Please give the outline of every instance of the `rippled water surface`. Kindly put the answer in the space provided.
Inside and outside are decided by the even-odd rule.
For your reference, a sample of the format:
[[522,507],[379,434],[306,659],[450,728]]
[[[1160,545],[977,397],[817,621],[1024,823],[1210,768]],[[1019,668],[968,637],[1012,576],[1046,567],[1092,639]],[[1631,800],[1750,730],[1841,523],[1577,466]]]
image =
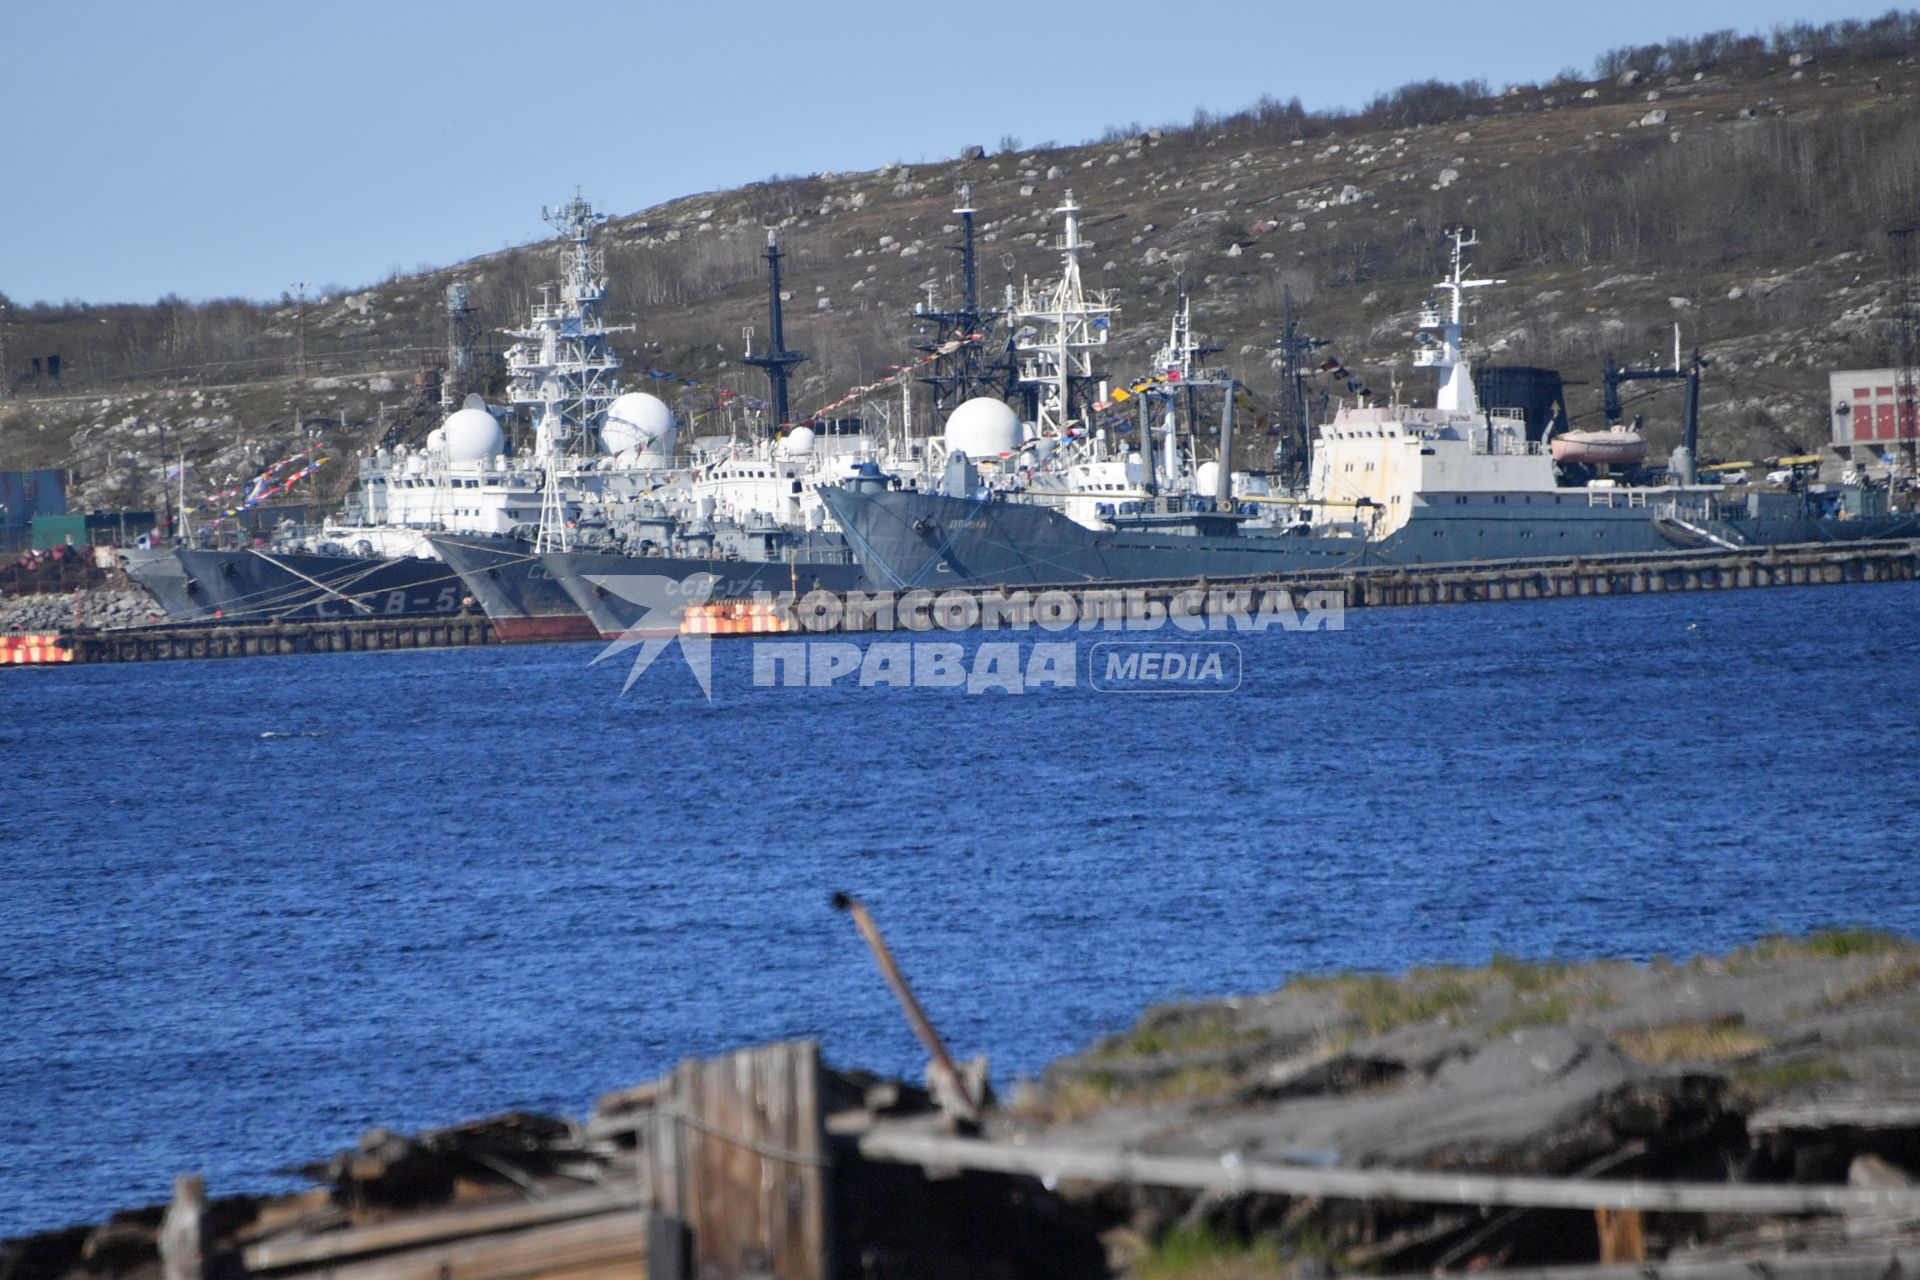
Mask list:
[[326,656],[0,673],[0,736],[5,762],[0,980],[0,1236],[163,1199],[174,1170],[204,1167],[215,1193],[280,1186],[272,1171],[347,1145],[367,1126],[422,1127],[516,1106],[581,1112],[596,1092],[657,1074],[679,1057],[782,1036],[818,1036],[836,1062],[918,1073],[916,1047],[831,891],[867,899],[935,1018],[961,1053],[988,1052],[1002,1082],[1128,1022],[1147,1001],[1270,987],[1299,971],[1522,956],[1681,953],[1726,947],[1767,931],[1846,921],[1920,932],[1914,763],[1920,756],[1920,586],[1899,585],[1350,613],[1345,632],[1244,636],[1245,683],[1235,694],[1137,697],[1052,688],[1013,698],[937,690],[752,688],[748,641],[718,645],[711,706],[680,666],[652,669],[622,698],[623,662],[589,666],[598,645]]

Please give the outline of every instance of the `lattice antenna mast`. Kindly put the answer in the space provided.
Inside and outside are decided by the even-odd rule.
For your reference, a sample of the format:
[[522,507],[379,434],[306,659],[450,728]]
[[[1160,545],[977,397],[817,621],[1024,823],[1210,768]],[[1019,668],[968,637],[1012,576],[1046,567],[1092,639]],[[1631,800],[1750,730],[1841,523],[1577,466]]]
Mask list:
[[446,293],[446,309],[448,332],[447,368],[441,387],[441,405],[447,409],[457,408],[468,391],[474,390],[479,332],[476,310],[470,304],[470,289],[466,282],[458,281],[448,285]]
[[1039,291],[1026,287],[1010,321],[1025,337],[1016,338],[1015,348],[1019,363],[1019,381],[1037,390],[1035,425],[1040,435],[1061,434],[1074,422],[1084,423],[1088,407],[1103,375],[1094,369],[1094,352],[1106,345],[1115,309],[1103,294],[1088,294],[1082,284],[1081,257],[1089,245],[1080,238],[1079,209],[1069,189],[1061,207],[1053,211],[1063,218],[1063,233],[1058,244],[1062,257],[1061,276],[1051,289]]
[[593,448],[592,435],[609,404],[620,394],[621,358],[609,341],[611,334],[630,331],[632,326],[608,326],[603,318],[607,286],[604,251],[591,243],[595,229],[608,220],[577,195],[565,204],[542,210],[543,218],[561,234],[561,276],[557,302],[548,287],[524,326],[506,331],[517,340],[507,351],[510,402],[527,413],[536,428],[536,453],[564,453],[573,444]]
[[790,422],[789,379],[791,368],[809,359],[805,353],[786,350],[784,339],[780,261],[783,256],[778,247],[777,232],[770,228],[767,232],[767,247],[765,255],[769,268],[769,348],[757,357],[751,352],[750,342],[742,363],[764,370],[769,378],[774,417],[769,434],[776,434]]
[[936,417],[944,417],[949,408],[982,391],[991,381],[984,357],[984,343],[996,314],[983,311],[979,305],[974,220],[970,184],[961,184],[959,204],[953,211],[961,220],[961,241],[954,247],[961,253],[962,297],[959,309],[940,310],[933,304],[930,285],[929,303],[915,309],[920,320],[935,327],[931,341],[916,344],[916,349],[936,357],[928,373],[919,380],[933,387]]
[[543,208],[541,216],[561,234],[561,273],[557,302],[549,285],[524,326],[507,332],[517,340],[505,354],[510,377],[509,400],[529,415],[535,427],[535,447],[545,473],[541,515],[535,545],[537,551],[569,551],[571,542],[560,480],[570,446],[591,453],[596,446],[595,435],[608,406],[622,392],[618,375],[623,361],[608,339],[612,333],[627,331],[632,326],[607,326],[603,311],[607,290],[604,251],[592,244],[594,230],[608,219],[577,194],[573,199],[555,208]]
[[1283,324],[1281,346],[1283,391],[1280,407],[1280,438],[1275,451],[1282,456],[1293,455],[1304,470],[1310,455],[1311,442],[1309,438],[1312,425],[1306,387],[1311,353],[1330,344],[1328,340],[1314,338],[1300,331],[1289,285],[1283,287]]

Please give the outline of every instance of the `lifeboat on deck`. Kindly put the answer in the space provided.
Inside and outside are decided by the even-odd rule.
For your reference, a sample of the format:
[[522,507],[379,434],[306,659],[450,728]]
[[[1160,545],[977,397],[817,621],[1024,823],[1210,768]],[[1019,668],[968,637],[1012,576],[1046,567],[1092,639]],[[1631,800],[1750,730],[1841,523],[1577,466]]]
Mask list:
[[1563,433],[1550,439],[1552,456],[1557,462],[1595,465],[1624,465],[1640,461],[1646,454],[1646,442],[1638,432],[1618,428],[1602,431],[1585,430]]

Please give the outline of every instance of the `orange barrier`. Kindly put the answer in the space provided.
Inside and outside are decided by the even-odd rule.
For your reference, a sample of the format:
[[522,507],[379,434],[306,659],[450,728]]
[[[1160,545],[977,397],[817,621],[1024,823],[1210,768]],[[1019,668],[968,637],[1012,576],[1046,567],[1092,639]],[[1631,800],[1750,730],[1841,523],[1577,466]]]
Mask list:
[[753,635],[786,633],[793,629],[793,624],[777,604],[771,601],[733,600],[689,606],[684,613],[680,628],[682,634],[709,635]]
[[37,665],[67,663],[73,662],[73,650],[62,643],[58,634],[48,633],[0,635],[0,665]]

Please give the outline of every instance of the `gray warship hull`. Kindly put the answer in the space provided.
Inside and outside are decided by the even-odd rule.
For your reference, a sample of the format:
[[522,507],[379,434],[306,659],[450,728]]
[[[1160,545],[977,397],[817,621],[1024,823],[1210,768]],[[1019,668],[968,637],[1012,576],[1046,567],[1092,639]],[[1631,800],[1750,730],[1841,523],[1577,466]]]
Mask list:
[[1758,520],[1717,517],[1703,507],[1666,511],[1583,491],[1420,495],[1406,526],[1379,540],[1314,532],[1245,528],[1232,517],[1196,515],[1182,527],[1090,529],[1042,505],[996,498],[962,498],[849,484],[819,491],[877,587],[895,590],[1237,577],[1383,566],[1655,552],[1702,546],[1767,545],[1910,535],[1920,531],[1920,519],[1910,514],[1848,520],[1795,517]]
[[601,551],[549,553],[539,560],[548,576],[565,590],[602,638],[616,638],[639,626],[659,626],[665,620],[647,615],[647,606],[630,597],[647,592],[621,593],[617,579],[633,577],[668,578],[680,583],[695,575],[712,575],[714,582],[703,598],[715,600],[744,599],[765,595],[784,596],[819,589],[837,593],[874,589],[867,574],[845,547],[822,547],[799,553],[793,559],[760,561],[713,557],[627,554]]
[[461,609],[463,592],[458,576],[443,562],[417,558],[386,559],[252,548],[205,550],[178,547],[127,559],[128,573],[162,603],[172,621],[255,621],[455,614]]
[[482,607],[502,642],[563,641],[593,639],[599,632],[560,583],[555,580],[525,538],[434,535],[427,540],[459,578],[465,591]]

